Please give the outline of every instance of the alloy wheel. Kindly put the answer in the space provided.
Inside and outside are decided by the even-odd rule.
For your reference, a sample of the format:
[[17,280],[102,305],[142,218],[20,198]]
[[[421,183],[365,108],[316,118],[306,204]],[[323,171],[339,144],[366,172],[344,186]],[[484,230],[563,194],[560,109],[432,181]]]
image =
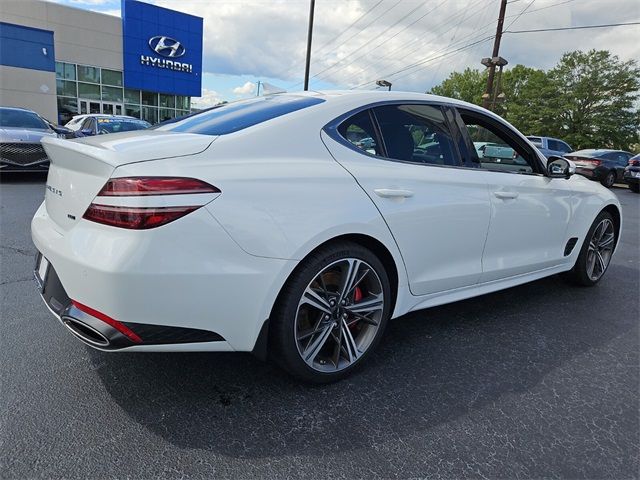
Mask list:
[[615,243],[615,230],[612,221],[608,218],[604,218],[597,226],[594,230],[588,246],[588,250],[586,262],[586,266],[587,274],[592,281],[597,281],[605,272],[610,262],[612,256]]
[[307,286],[298,304],[294,326],[294,331],[298,352],[306,364],[314,370],[328,373],[344,370],[359,360],[372,344],[382,321],[385,301],[382,285],[377,273],[367,262],[356,258],[345,258],[332,263],[319,272]]

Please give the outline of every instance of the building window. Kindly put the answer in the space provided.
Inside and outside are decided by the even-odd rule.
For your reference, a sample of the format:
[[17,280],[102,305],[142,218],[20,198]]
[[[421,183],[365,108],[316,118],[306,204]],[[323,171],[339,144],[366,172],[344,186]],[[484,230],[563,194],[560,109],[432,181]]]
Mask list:
[[56,62],[56,78],[67,80],[76,80],[76,65],[68,63],[60,62]]
[[158,104],[158,94],[156,93],[149,92],[143,91],[142,94],[142,105],[157,106]]
[[78,82],[78,97],[81,98],[100,100],[101,97],[100,92],[100,85],[95,85],[84,83]]
[[175,96],[172,95],[160,94],[160,101],[159,106],[162,107],[166,108],[170,108],[172,109],[176,107],[175,102]]
[[100,83],[100,69],[96,67],[85,66],[83,65],[78,65],[78,80],[83,82],[94,83]]
[[56,87],[57,95],[71,97],[77,97],[76,82],[57,79],[56,82]]
[[163,108],[158,112],[160,113],[159,120],[161,122],[171,119],[175,117],[175,110],[173,109],[167,109]]
[[70,121],[72,117],[78,114],[78,103],[76,98],[70,98],[58,97],[57,100],[58,113],[58,117],[57,122],[61,125],[63,125]]
[[141,101],[140,94],[140,90],[126,89],[125,87],[124,92],[124,99],[125,103],[136,104],[140,105]]
[[123,86],[123,77],[122,72],[118,71],[110,70],[106,69],[102,69],[102,84],[106,85],[117,86]]
[[102,88],[102,100],[107,101],[121,103],[123,102],[123,88],[104,86]]
[[142,109],[142,119],[152,124],[158,123],[158,109],[153,107],[143,106]]
[[141,118],[141,106],[138,104],[125,104],[125,115],[130,116],[137,118]]

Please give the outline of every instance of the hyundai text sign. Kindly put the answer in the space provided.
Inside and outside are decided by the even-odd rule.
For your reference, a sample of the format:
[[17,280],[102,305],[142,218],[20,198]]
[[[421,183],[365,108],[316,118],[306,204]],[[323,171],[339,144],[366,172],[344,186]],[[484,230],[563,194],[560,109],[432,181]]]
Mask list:
[[203,22],[201,18],[134,0],[122,0],[124,68],[124,87],[178,95],[201,96],[202,50],[202,42]]

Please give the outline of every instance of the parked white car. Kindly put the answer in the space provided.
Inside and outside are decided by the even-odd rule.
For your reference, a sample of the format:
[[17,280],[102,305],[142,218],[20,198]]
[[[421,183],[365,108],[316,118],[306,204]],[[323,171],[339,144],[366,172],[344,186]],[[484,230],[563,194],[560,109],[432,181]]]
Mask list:
[[[97,349],[128,351],[251,351],[264,358],[268,355],[294,375],[306,381],[327,382],[342,378],[368,358],[382,336],[388,320],[408,312],[484,294],[563,272],[580,285],[594,285],[602,278],[614,253],[621,227],[621,208],[614,194],[602,186],[573,173],[575,167],[565,158],[544,158],[525,137],[499,117],[477,106],[437,96],[396,92],[317,92],[268,96],[231,103],[149,130],[71,140],[47,139],[42,141],[51,160],[44,201],[32,220],[32,236],[39,253],[35,273],[46,305],[74,335]],[[517,170],[505,162],[480,162],[473,141],[509,146],[527,163]],[[355,139],[373,138],[369,149]]]

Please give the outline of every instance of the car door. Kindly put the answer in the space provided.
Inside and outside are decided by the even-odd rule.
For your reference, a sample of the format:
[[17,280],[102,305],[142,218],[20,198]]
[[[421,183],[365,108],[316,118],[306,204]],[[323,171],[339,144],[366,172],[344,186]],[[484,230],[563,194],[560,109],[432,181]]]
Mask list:
[[[461,168],[459,152],[443,110],[440,106],[424,104],[385,104],[359,111],[338,120],[323,131],[323,139],[333,157],[349,171],[378,208],[389,227],[403,257],[408,274],[410,289],[414,295],[424,295],[476,284],[482,272],[482,248],[488,231],[490,204],[486,186],[475,173]],[[362,140],[372,138],[373,144]]]
[[604,155],[604,158],[608,160],[611,166],[616,172],[616,181],[619,182],[623,180],[624,168],[627,166],[629,158],[631,158],[631,155],[621,151],[614,151],[616,152],[611,152]]
[[479,159],[478,167],[487,185],[491,204],[491,220],[483,255],[483,273],[479,282],[488,282],[528,273],[556,266],[565,262],[564,251],[568,240],[566,234],[571,214],[571,184],[565,179],[553,179],[545,176],[544,167],[531,147],[511,128],[495,118],[476,111],[458,109],[462,128],[472,141],[488,141],[503,146],[503,152],[513,151],[512,158],[496,157]]

